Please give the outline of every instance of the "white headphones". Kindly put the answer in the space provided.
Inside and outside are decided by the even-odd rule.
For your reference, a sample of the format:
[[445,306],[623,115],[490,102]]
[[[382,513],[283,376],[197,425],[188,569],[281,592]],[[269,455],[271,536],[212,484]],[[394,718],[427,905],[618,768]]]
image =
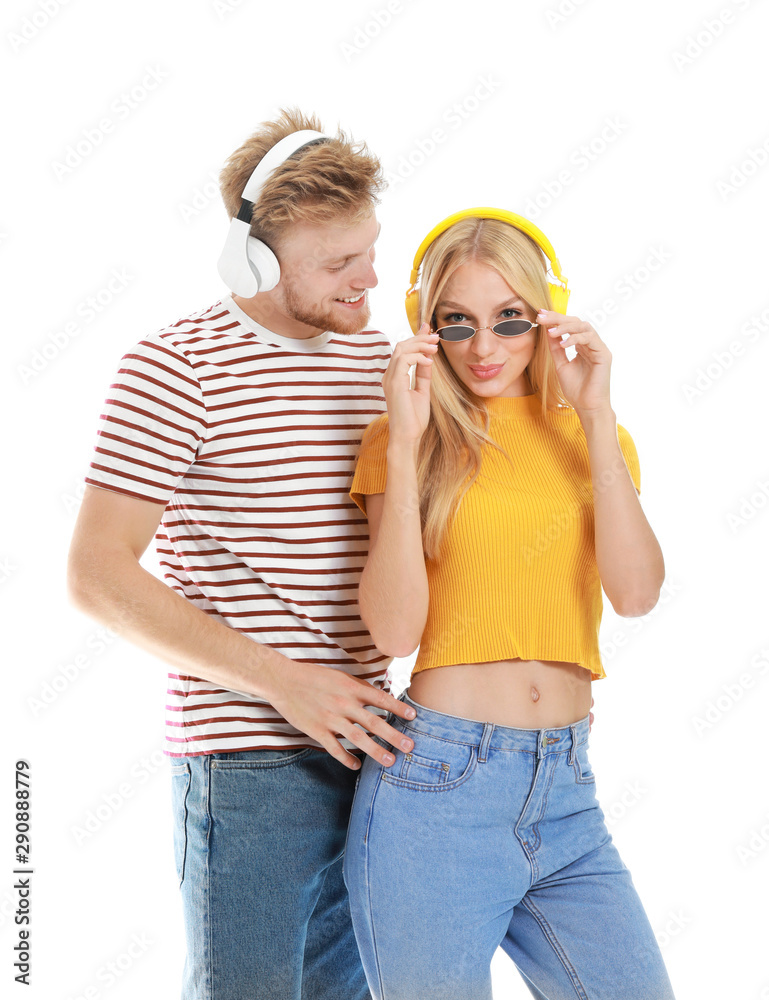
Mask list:
[[269,291],[278,284],[280,277],[279,263],[273,251],[263,242],[249,235],[253,209],[265,184],[275,169],[304,146],[327,140],[330,136],[311,130],[302,130],[291,134],[278,141],[263,157],[247,181],[241,197],[241,205],[237,215],[232,218],[226,242],[218,263],[219,275],[234,294],[249,298],[260,291]]

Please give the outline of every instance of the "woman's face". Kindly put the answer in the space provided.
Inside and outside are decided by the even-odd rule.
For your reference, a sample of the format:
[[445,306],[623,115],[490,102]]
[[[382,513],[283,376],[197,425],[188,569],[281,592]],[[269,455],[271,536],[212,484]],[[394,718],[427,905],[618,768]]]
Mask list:
[[531,395],[532,389],[525,371],[533,356],[536,340],[536,326],[522,335],[506,338],[493,333],[490,327],[506,319],[525,319],[536,323],[536,312],[522,301],[497,270],[488,265],[472,261],[458,267],[449,279],[437,304],[434,316],[434,329],[451,325],[464,325],[480,328],[470,340],[456,342],[439,341],[441,349],[458,378],[477,395],[486,397]]

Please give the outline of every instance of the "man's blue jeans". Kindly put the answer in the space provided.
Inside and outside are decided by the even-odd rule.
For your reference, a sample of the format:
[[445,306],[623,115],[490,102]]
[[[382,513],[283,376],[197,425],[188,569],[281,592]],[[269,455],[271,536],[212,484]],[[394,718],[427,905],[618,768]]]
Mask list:
[[348,898],[342,875],[342,855],[357,774],[321,750],[263,750],[213,754],[174,760],[171,766],[174,813],[174,847],[183,903],[187,943],[182,1000],[371,1000],[350,921]]
[[672,1000],[673,993],[658,945],[629,873],[613,844],[595,796],[595,778],[587,755],[589,717],[567,727],[537,730],[517,729],[463,719],[425,708],[403,694],[401,700],[416,707],[417,717],[411,722],[388,714],[388,722],[415,740],[411,754],[389,746],[396,762],[386,769],[366,756],[355,797],[343,865],[356,935],[371,990],[376,1000],[491,1000],[490,962],[499,945],[513,959],[532,995],[543,1000]]

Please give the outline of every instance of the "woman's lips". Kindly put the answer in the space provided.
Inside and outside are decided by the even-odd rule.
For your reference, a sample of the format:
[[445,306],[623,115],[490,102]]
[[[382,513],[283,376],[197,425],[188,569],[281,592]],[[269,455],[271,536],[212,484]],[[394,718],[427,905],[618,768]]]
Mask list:
[[494,377],[503,369],[503,364],[492,366],[476,366],[468,365],[471,371],[477,378],[484,379],[489,379]]

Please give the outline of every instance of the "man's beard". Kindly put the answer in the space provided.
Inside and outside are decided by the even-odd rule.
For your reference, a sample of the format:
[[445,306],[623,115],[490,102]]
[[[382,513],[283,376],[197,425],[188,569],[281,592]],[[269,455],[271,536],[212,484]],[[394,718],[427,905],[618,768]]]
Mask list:
[[357,334],[365,329],[370,319],[370,310],[367,300],[360,309],[350,313],[349,319],[331,312],[304,302],[298,292],[298,286],[285,275],[281,282],[283,286],[283,308],[290,318],[324,332],[328,331],[343,334]]

